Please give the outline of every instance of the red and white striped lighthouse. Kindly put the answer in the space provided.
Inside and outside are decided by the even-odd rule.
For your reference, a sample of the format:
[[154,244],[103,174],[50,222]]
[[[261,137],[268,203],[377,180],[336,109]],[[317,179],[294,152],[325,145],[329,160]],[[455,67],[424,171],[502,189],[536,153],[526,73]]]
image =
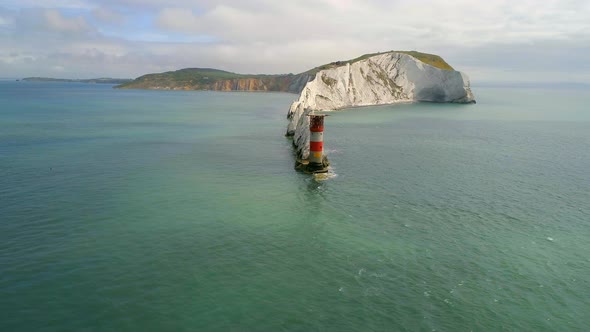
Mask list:
[[320,115],[310,114],[310,151],[309,158],[308,170],[316,173],[319,172],[327,172],[327,161],[324,157],[323,148],[323,142],[324,120],[325,115]]
[[310,164],[321,164],[323,155],[323,141],[324,119],[324,115],[310,115],[310,151],[309,160]]

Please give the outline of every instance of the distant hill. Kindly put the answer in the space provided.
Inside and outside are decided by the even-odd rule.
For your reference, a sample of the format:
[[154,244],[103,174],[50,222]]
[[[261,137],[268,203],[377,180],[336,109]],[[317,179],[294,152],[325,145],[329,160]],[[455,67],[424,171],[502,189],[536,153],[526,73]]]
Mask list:
[[309,80],[313,79],[315,75],[304,73],[296,75],[292,74],[276,75],[254,75],[240,74],[209,68],[187,68],[181,70],[144,75],[132,81],[117,86],[117,88],[130,89],[150,89],[173,90],[205,90],[228,91],[280,91],[298,93]]
[[354,59],[334,62],[320,66],[299,74],[265,75],[257,75],[239,74],[211,68],[188,68],[161,73],[147,74],[136,79],[122,84],[116,87],[124,89],[147,89],[170,90],[203,90],[226,91],[275,91],[297,93],[301,92],[306,83],[314,79],[317,72],[321,70],[333,68],[360,61],[376,55],[394,52],[408,54],[429,65],[446,70],[454,69],[440,57],[436,55],[412,51],[391,51],[386,52],[367,54]]
[[126,83],[132,81],[132,79],[127,79],[105,78],[81,79],[68,79],[58,78],[36,77],[28,77],[22,79],[22,81],[39,82],[61,82],[84,83],[88,83],[111,84],[121,84]]

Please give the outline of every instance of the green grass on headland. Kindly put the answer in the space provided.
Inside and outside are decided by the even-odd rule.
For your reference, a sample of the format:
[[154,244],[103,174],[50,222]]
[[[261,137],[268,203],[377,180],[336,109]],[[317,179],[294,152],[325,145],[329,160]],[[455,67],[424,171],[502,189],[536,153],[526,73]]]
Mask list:
[[386,51],[388,52],[369,53],[350,60],[338,61],[323,65],[310,70],[306,73],[312,73],[314,74],[321,70],[339,67],[361,61],[374,56],[384,54],[395,52],[396,53],[401,53],[409,55],[427,64],[440,69],[449,70],[454,70],[446,61],[439,56],[431,54],[414,51]]
[[451,66],[443,59],[440,56],[431,54],[423,53],[415,51],[396,51],[396,52],[410,55],[425,63],[437,68],[447,70],[453,70],[455,69]]

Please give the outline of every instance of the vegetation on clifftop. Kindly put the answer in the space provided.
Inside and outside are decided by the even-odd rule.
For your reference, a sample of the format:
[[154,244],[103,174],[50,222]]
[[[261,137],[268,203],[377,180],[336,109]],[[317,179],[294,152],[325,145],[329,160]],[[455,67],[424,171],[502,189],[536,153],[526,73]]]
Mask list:
[[323,65],[312,69],[306,72],[307,73],[314,74],[321,70],[339,67],[361,61],[374,56],[384,54],[395,52],[396,53],[401,53],[409,55],[427,64],[440,69],[447,70],[454,70],[446,61],[439,56],[431,54],[414,51],[386,51],[388,52],[369,53],[353,59],[349,60],[342,61],[338,61]]
[[443,59],[440,56],[431,54],[423,53],[415,51],[397,51],[398,53],[402,53],[410,55],[425,63],[437,68],[447,70],[453,70],[455,69],[451,66]]

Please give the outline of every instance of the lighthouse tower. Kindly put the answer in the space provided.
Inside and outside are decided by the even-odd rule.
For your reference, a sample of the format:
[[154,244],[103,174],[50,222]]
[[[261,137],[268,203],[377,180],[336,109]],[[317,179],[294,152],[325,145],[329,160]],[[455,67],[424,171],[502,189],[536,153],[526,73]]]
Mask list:
[[326,115],[322,115],[310,114],[310,153],[308,158],[309,162],[306,168],[306,171],[312,173],[323,173],[328,172],[328,162],[323,152],[323,139],[324,123],[324,119]]

